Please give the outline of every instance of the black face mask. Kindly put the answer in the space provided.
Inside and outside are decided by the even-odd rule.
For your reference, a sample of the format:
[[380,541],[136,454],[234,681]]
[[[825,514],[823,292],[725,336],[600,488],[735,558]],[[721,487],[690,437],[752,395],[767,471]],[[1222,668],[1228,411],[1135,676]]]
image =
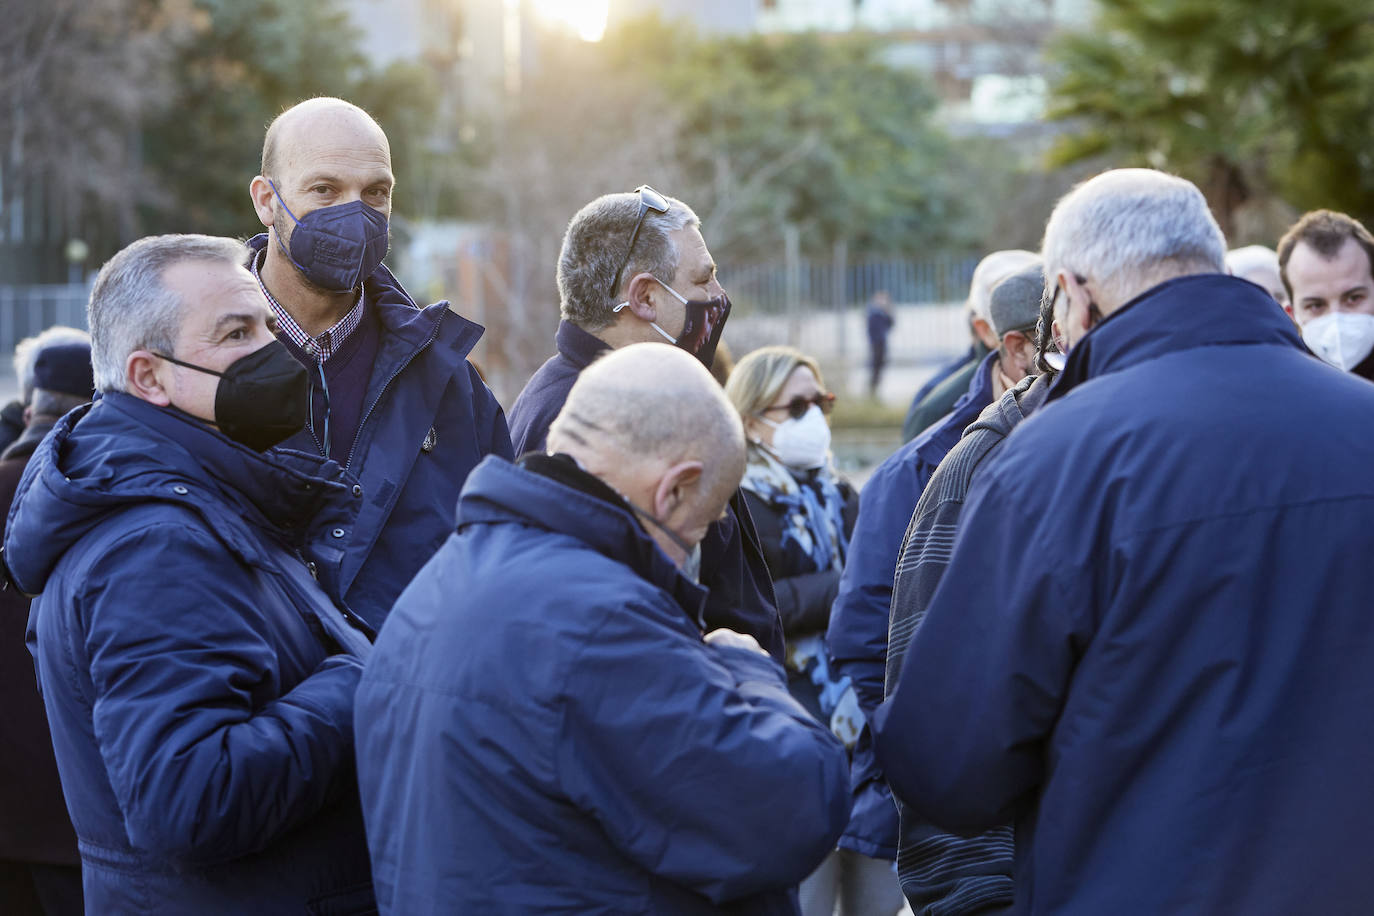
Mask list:
[[219,377],[215,400],[215,422],[222,432],[231,439],[259,452],[275,446],[304,427],[308,416],[309,376],[304,366],[294,358],[281,341],[274,341],[238,359],[222,372],[178,360],[161,353],[156,355],[176,365]]
[[650,325],[670,342],[696,356],[709,370],[712,366],[716,350],[731,309],[731,303],[726,295],[703,300],[688,300],[665,283],[658,281],[669,293],[683,303],[685,316],[683,331],[675,339],[655,323]]

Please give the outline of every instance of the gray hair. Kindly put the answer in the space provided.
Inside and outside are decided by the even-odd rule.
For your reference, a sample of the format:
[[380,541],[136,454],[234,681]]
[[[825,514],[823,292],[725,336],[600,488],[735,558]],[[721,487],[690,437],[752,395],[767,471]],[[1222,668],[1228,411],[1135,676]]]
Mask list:
[[35,366],[39,353],[50,346],[71,343],[90,343],[90,336],[86,331],[68,326],[56,325],[48,328],[36,335],[22,339],[15,346],[13,364],[23,403],[28,406],[32,401],[35,385]]
[[647,272],[670,285],[678,268],[680,252],[668,233],[690,226],[700,226],[698,216],[683,202],[667,196],[668,212],[647,211],[630,259],[626,260],[640,204],[637,193],[616,193],[602,196],[586,205],[573,216],[566,231],[559,257],[557,273],[561,317],[588,331],[600,330],[614,323],[619,290],[611,290],[617,269],[625,265],[621,273],[622,284],[639,273]]
[[1132,168],[1106,171],[1076,186],[1058,202],[1047,223],[1042,248],[1049,283],[1060,270],[1092,279],[1120,304],[1170,275],[1224,271],[1226,241],[1200,190],[1187,180],[1155,170]]
[[171,234],[144,238],[122,249],[101,268],[92,290],[88,306],[88,323],[91,329],[92,360],[96,389],[103,392],[126,391],[126,364],[129,354],[141,349],[173,353],[180,326],[182,303],[178,294],[163,285],[165,269],[183,261],[219,261],[242,266],[250,255],[246,245],[233,239],[213,236]]

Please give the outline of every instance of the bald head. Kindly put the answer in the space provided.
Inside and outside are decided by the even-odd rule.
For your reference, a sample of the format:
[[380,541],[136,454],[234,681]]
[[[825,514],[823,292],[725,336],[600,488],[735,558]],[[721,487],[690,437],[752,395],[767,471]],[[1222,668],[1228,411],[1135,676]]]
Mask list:
[[384,153],[388,167],[390,163],[389,143],[383,130],[365,110],[341,98],[318,97],[301,102],[280,114],[267,128],[262,152],[261,171],[262,176],[275,178],[285,169],[297,168],[301,159],[311,157],[312,152],[333,147],[356,148],[374,148]]
[[702,481],[706,490],[730,492],[737,488],[745,463],[745,442],[739,417],[707,370],[684,350],[664,344],[644,343],[614,350],[581,373],[558,417],[553,422],[548,440],[550,451],[564,451],[581,460],[594,454],[604,460],[611,476],[635,464],[647,464],[665,467],[685,461],[703,462]]
[[558,417],[552,423],[548,439],[548,452],[569,454],[587,471],[617,490],[646,521],[645,531],[674,562],[683,565],[710,525],[724,514],[728,500],[738,487],[745,467],[745,442],[740,418],[707,370],[696,359],[676,347],[659,343],[641,343],[615,349],[581,373]]

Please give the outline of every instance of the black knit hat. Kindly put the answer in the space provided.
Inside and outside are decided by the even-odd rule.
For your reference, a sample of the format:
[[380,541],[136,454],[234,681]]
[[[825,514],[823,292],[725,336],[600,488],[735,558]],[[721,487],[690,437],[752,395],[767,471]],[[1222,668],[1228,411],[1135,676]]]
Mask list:
[[91,399],[94,392],[93,370],[91,360],[91,346],[87,343],[76,341],[65,341],[44,347],[36,354],[34,365],[34,387],[39,389]]

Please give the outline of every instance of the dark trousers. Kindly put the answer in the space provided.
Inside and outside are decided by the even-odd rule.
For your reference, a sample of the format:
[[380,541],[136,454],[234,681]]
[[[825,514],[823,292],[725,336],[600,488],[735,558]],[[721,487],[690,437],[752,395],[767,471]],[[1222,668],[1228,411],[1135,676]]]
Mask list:
[[0,912],[10,916],[82,916],[84,909],[80,867],[9,861],[0,861]]
[[881,342],[870,340],[871,361],[870,394],[876,396],[881,374],[887,360],[887,348],[885,340]]

